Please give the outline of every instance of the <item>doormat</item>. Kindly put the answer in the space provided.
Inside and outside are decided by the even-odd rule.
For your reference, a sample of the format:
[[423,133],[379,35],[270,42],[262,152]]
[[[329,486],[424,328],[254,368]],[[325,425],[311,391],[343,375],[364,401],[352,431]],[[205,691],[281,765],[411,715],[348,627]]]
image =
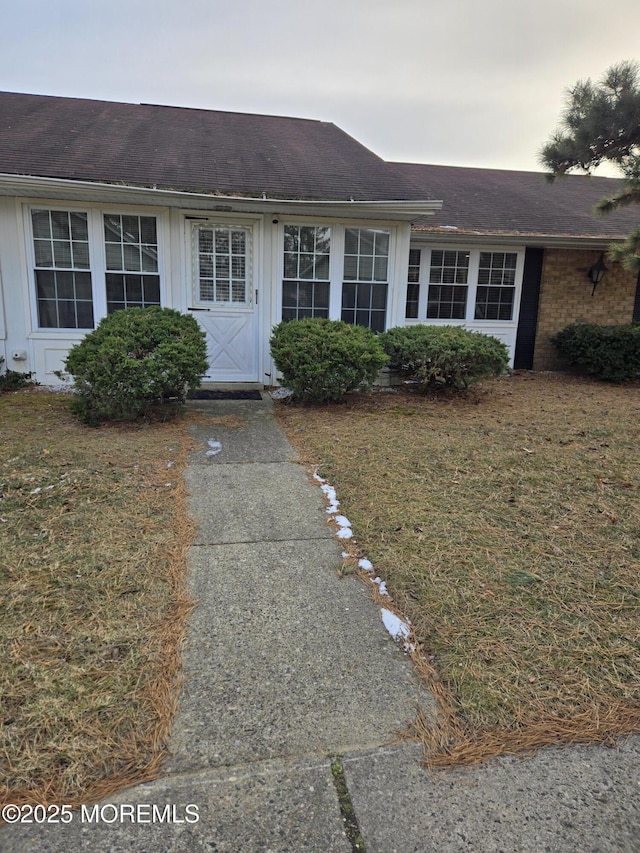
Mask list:
[[259,390],[244,390],[232,391],[210,390],[203,389],[192,392],[189,396],[190,399],[201,400],[263,400]]

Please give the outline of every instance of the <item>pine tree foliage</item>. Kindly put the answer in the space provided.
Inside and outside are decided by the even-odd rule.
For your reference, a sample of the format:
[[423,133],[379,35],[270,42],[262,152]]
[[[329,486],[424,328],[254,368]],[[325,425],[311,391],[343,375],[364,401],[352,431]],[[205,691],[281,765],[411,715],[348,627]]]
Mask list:
[[[539,159],[549,171],[551,180],[561,176],[570,170],[577,169],[589,174],[603,162],[611,162],[618,167],[625,181],[623,188],[612,196],[601,200],[595,208],[596,212],[603,214],[640,202],[640,67],[637,62],[627,61],[611,67],[600,82],[580,81],[569,90],[559,129],[542,149]],[[621,261],[628,270],[640,270],[640,228],[635,230],[622,242],[610,247],[609,256],[613,261]]]

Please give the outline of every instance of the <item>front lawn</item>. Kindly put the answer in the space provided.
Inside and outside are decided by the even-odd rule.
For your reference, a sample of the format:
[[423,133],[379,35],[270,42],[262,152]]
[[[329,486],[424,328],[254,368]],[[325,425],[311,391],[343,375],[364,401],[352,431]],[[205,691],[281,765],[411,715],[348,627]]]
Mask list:
[[424,398],[408,393],[379,393],[351,398],[345,403],[312,408],[279,403],[278,418],[308,463],[319,464],[319,473],[335,486],[362,553],[371,560],[400,610],[410,619],[418,647],[417,664],[440,703],[437,719],[417,718],[413,733],[421,738],[431,764],[468,763],[501,753],[530,751],[546,744],[606,740],[640,729],[640,387],[607,385],[569,377],[524,374],[482,383],[457,396]]
[[93,429],[79,425],[68,412],[68,398],[34,389],[0,396],[0,761],[0,802],[77,803],[104,796],[121,786],[154,777],[166,752],[166,741],[176,701],[184,620],[190,606],[184,590],[185,554],[194,529],[185,514],[181,471],[186,452],[188,431],[179,423]]

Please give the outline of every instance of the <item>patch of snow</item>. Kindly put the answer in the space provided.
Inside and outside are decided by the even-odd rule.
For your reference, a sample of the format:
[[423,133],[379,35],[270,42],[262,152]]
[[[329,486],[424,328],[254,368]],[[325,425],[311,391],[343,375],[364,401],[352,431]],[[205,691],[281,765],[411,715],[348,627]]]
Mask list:
[[362,570],[369,571],[373,571],[373,564],[367,559],[359,559],[358,565]]
[[208,444],[211,449],[205,452],[207,456],[212,456],[216,455],[220,453],[222,449],[222,444],[218,441],[211,439],[208,440]]
[[30,492],[30,494],[39,494],[42,490],[42,488],[41,487],[37,487]]
[[381,615],[384,626],[389,633],[394,639],[405,640],[410,636],[410,628],[409,624],[401,619],[395,614],[385,608],[381,608]]
[[269,392],[269,394],[272,399],[287,399],[293,395],[293,391],[283,387],[281,387]]
[[351,523],[345,516],[341,515],[336,515],[334,520],[338,525],[339,527],[344,528],[351,527]]
[[340,528],[336,534],[337,538],[342,539],[349,539],[353,537],[353,532],[350,528],[344,527],[346,528]]
[[389,595],[387,591],[386,584],[381,578],[377,577],[372,580],[379,586],[379,590],[380,594],[388,596]]

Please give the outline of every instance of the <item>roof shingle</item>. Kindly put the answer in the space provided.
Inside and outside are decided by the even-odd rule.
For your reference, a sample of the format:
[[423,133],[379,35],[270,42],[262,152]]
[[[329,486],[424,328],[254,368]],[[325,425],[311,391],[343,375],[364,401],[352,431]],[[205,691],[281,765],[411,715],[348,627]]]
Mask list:
[[258,196],[263,195],[298,199],[413,200],[418,198],[414,189],[397,171],[332,123],[304,119],[141,104],[134,104],[0,92],[0,173],[4,173],[147,186],[197,192]]
[[621,189],[623,180],[581,175],[569,175],[550,183],[544,173],[402,163],[395,165],[404,177],[413,183],[424,196],[443,199],[443,208],[430,218],[413,224],[419,230],[448,232],[454,229],[464,233],[536,236],[567,236],[612,239],[622,237],[639,224],[638,210],[632,206],[605,216],[598,216],[593,211],[594,205],[601,199],[612,195]]

